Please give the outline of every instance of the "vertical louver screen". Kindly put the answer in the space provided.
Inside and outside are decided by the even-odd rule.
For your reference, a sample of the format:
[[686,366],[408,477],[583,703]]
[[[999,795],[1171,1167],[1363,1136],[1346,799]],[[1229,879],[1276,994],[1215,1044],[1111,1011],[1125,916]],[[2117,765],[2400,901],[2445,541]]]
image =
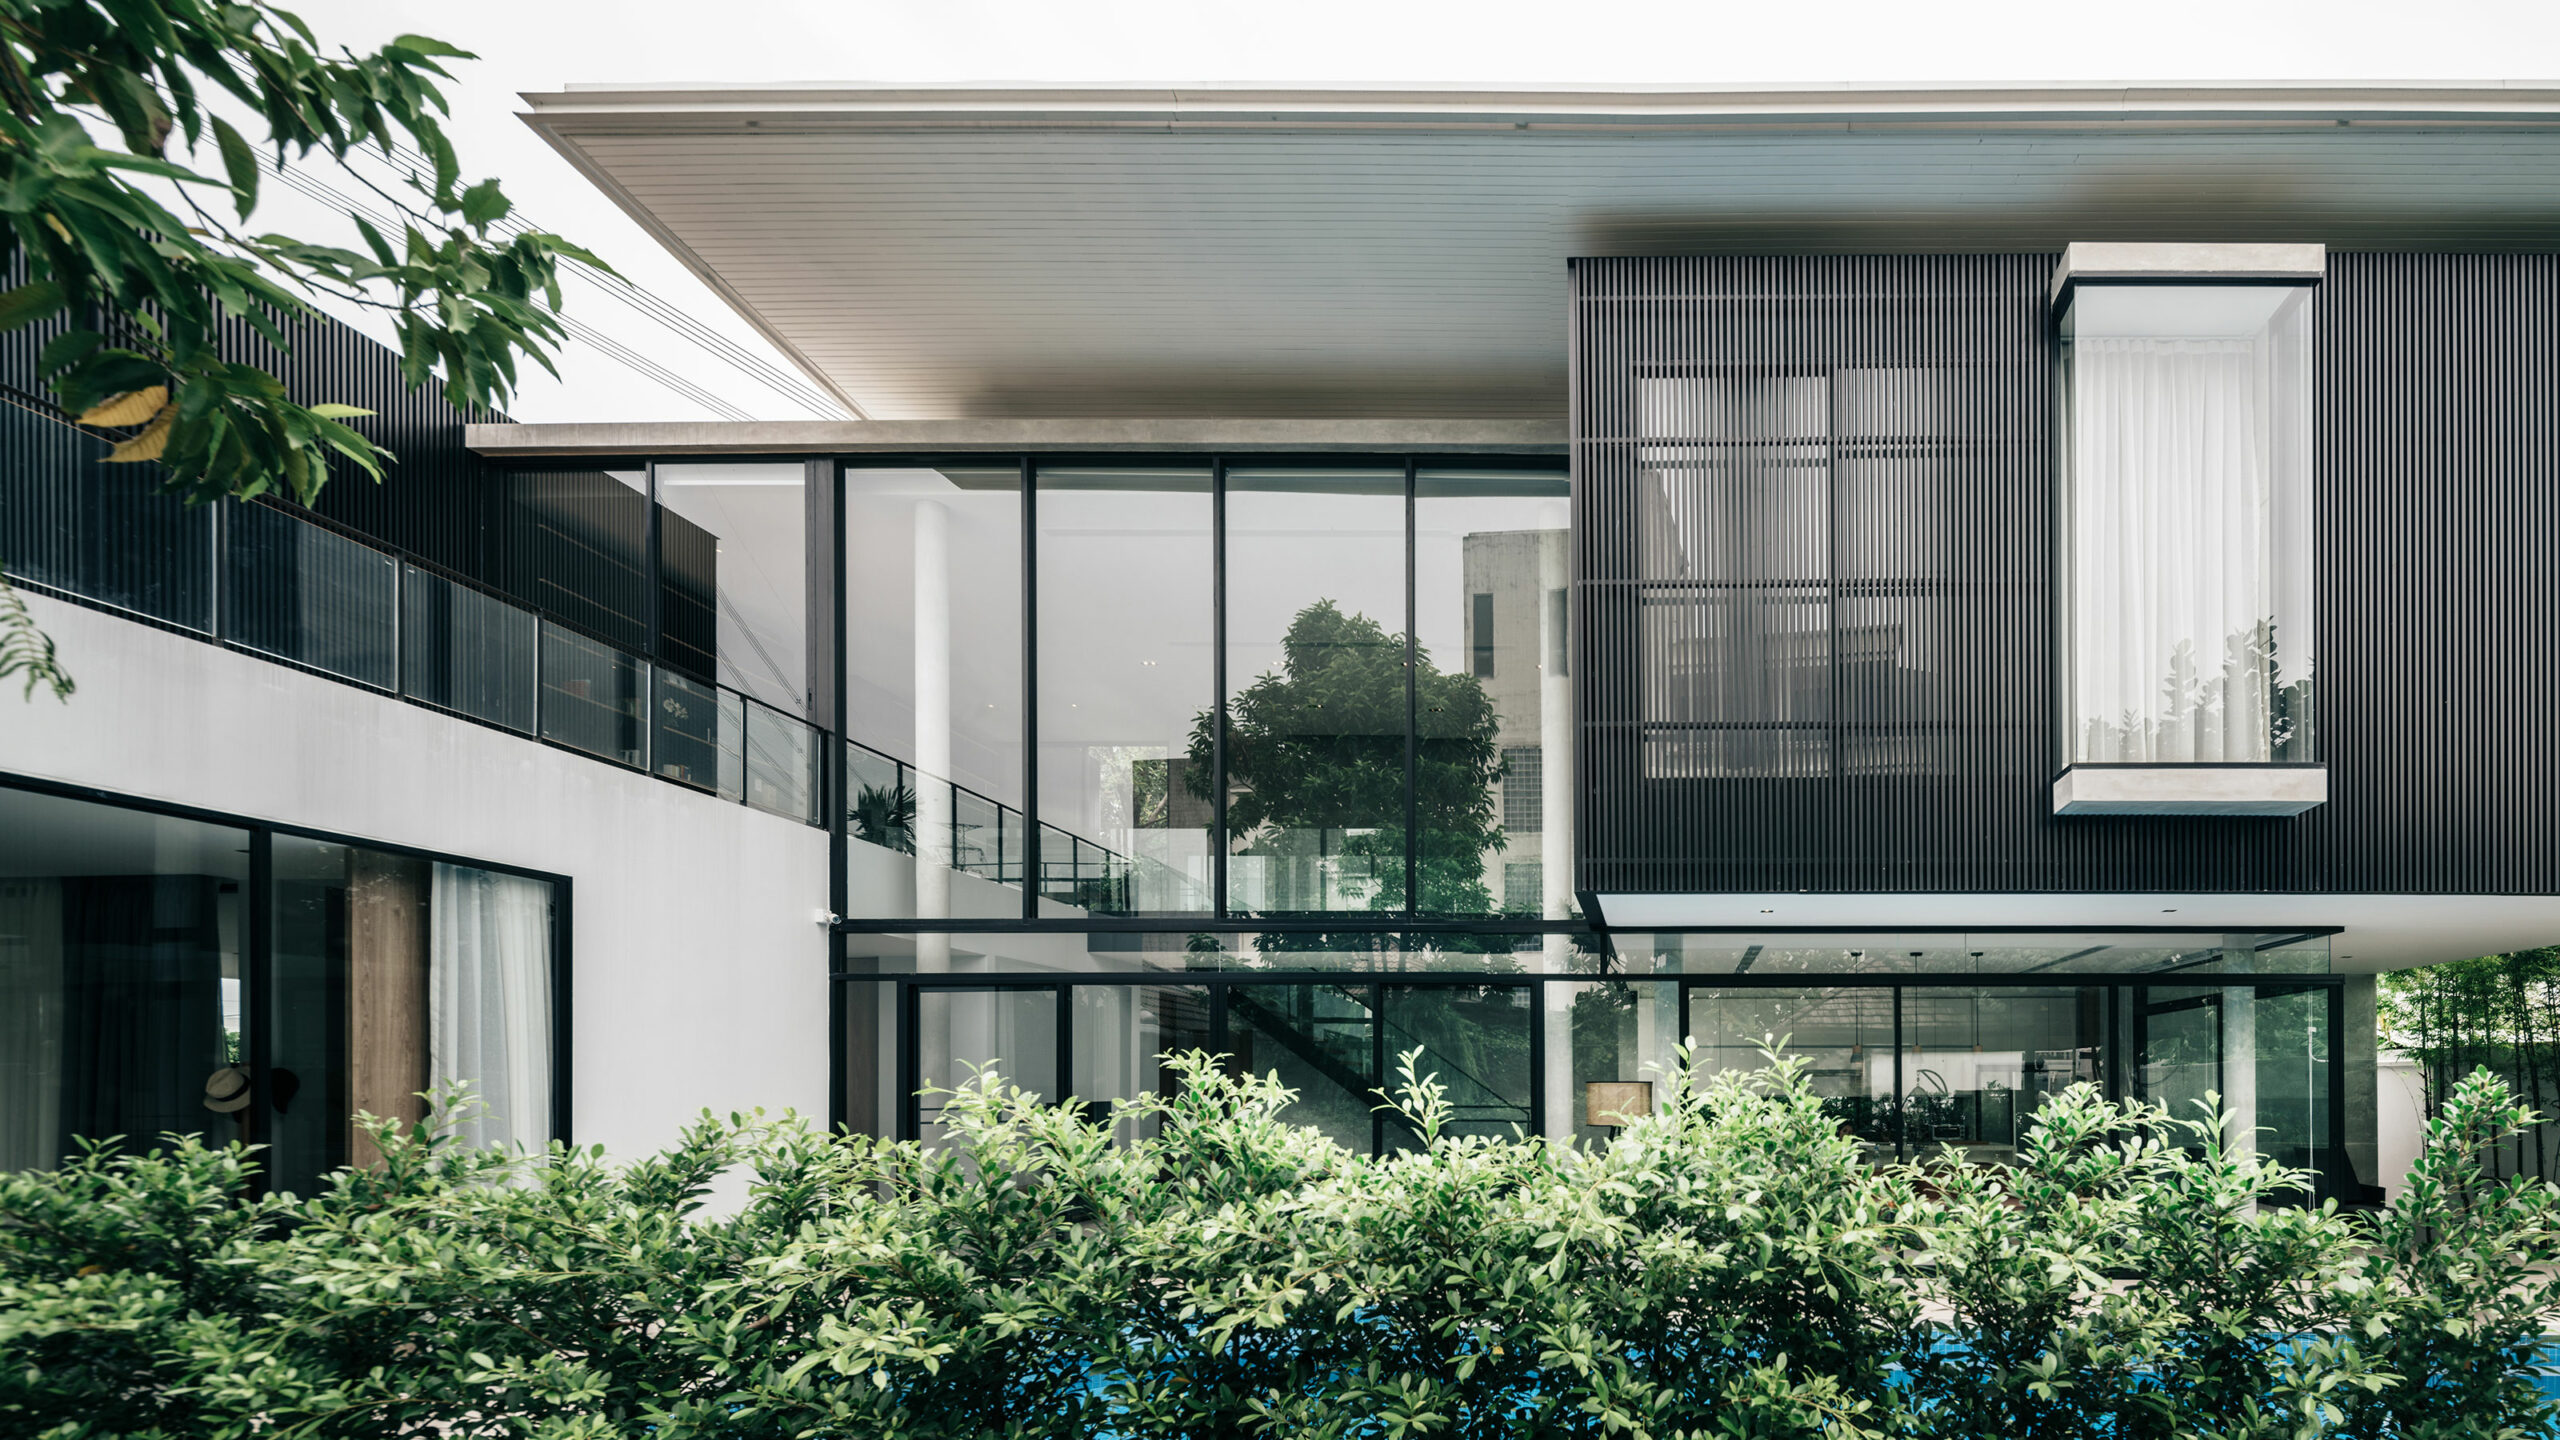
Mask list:
[[2332,802],[2302,819],[2055,819],[2047,788],[2054,773],[2051,255],[2022,255],[1611,258],[1575,263],[1572,390],[1581,645],[1582,888],[1604,893],[1795,890],[2394,890],[2548,892],[2560,888],[2550,824],[2560,735],[2560,635],[2549,598],[2560,544],[2559,259],[2339,254],[2321,291],[2318,330],[2319,561]]

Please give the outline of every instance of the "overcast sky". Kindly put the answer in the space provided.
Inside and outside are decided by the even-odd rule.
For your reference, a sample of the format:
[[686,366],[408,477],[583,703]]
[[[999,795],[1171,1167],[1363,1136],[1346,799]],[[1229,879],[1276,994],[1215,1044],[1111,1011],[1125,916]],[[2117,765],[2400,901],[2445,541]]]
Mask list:
[[[1296,0],[1280,5],[1014,0],[923,0],[902,4],[796,0],[286,0],[329,41],[367,48],[403,31],[429,34],[480,53],[482,60],[457,66],[452,128],[467,174],[499,174],[527,217],[589,245],[642,285],[759,352],[774,353],[521,124],[517,93],[585,82],[757,81],[1708,84],[1761,82],[2268,79],[2560,79],[2560,5],[2550,0],[2352,0],[2275,4],[2230,0],[2114,5],[1827,0],[1823,3],[1410,3],[1391,0]],[[583,347],[564,359],[565,383],[530,385],[514,409],[525,420],[700,419],[712,412]],[[583,291],[572,305],[577,316],[763,419],[806,413],[622,306]],[[279,195],[273,220],[291,226],[317,218],[308,201]]]

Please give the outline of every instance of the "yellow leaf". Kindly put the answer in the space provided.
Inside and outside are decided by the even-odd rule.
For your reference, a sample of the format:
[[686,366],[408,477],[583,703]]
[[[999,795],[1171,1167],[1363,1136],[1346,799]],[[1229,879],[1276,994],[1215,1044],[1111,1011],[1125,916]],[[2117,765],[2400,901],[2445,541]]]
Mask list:
[[176,413],[174,405],[165,405],[155,414],[141,433],[115,446],[105,459],[107,463],[139,463],[160,459],[167,446]]
[[118,395],[93,407],[78,417],[78,423],[93,426],[120,427],[142,424],[158,413],[168,402],[168,392],[162,385]]

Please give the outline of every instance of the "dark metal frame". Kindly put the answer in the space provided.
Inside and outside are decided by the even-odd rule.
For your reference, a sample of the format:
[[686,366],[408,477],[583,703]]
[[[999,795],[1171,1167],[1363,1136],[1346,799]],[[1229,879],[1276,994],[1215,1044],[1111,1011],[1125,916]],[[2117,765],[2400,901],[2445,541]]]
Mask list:
[[[273,959],[273,841],[281,835],[539,880],[552,886],[551,1002],[551,1137],[563,1143],[573,1142],[573,880],[566,875],[366,837],[270,821],[0,770],[0,790],[16,790],[244,831],[249,839],[249,875],[243,897],[241,1014],[254,1096],[267,1096],[272,1054]],[[253,1144],[269,1142],[268,1106],[253,1103],[244,1137]]]

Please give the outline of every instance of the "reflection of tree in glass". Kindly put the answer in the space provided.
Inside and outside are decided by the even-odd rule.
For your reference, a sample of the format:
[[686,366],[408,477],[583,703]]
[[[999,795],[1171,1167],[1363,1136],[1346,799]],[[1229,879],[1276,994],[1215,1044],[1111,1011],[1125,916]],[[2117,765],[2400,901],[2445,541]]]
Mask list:
[[[2091,761],[2307,761],[2313,758],[2313,679],[2308,666],[2289,680],[2274,619],[2260,619],[2226,637],[2220,671],[2210,676],[2202,672],[2192,642],[2180,640],[2167,656],[2157,707],[2148,715],[2129,708],[2116,718],[2088,717],[2083,724],[2078,758]],[[2246,721],[2252,734],[2235,738],[2243,749],[2210,754],[2199,738],[2222,731],[2227,715]],[[2263,742],[2255,732],[2261,716],[2265,726]]]
[[[1231,701],[1228,736],[1229,828],[1254,853],[1292,832],[1312,833],[1326,854],[1367,863],[1363,899],[1370,910],[1404,909],[1405,638],[1327,599],[1299,611],[1284,636],[1282,666],[1240,690]],[[1418,854],[1419,906],[1425,912],[1483,914],[1491,908],[1483,857],[1502,843],[1495,795],[1504,770],[1497,742],[1499,716],[1481,684],[1471,676],[1440,672],[1417,647],[1414,676],[1417,727],[1415,812],[1425,840]],[[1204,711],[1194,722],[1184,777],[1195,797],[1211,797],[1215,714]]]

